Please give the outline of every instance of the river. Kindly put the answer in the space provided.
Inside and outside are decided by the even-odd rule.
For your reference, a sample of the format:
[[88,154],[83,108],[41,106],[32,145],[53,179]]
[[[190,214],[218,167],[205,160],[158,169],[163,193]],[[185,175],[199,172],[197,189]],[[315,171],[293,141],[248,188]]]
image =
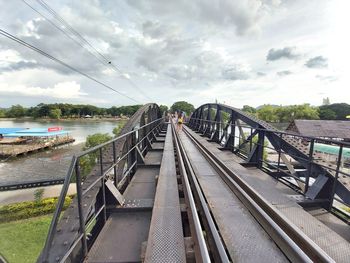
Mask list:
[[16,183],[34,180],[45,179],[61,178],[65,177],[69,165],[73,154],[77,152],[81,151],[87,136],[96,133],[108,133],[112,135],[112,130],[121,123],[118,121],[86,120],[52,121],[40,120],[36,121],[30,120],[0,120],[0,127],[17,128],[45,128],[55,126],[60,126],[69,131],[71,135],[76,141],[72,144],[62,146],[47,151],[43,151],[23,157],[14,158],[5,162],[0,162],[0,184]]

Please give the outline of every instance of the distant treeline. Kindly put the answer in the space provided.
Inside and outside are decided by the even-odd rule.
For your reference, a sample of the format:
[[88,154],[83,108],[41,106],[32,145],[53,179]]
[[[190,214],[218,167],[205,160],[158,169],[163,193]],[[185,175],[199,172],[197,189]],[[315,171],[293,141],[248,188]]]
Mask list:
[[316,107],[307,104],[284,106],[268,105],[264,105],[256,108],[246,105],[243,107],[243,111],[250,113],[265,121],[270,122],[274,122],[287,123],[292,121],[295,119],[310,119],[333,120],[348,120],[346,117],[350,115],[350,105],[346,103],[333,103],[335,104],[324,105]]
[[41,103],[34,107],[26,108],[20,105],[14,105],[7,109],[0,109],[0,117],[17,118],[24,117],[43,118],[47,117],[56,119],[63,118],[78,118],[83,117],[87,115],[94,116],[130,116],[134,114],[142,105],[135,105],[115,107],[115,106],[108,108],[102,108],[91,105],[78,105],[63,103],[47,104]]

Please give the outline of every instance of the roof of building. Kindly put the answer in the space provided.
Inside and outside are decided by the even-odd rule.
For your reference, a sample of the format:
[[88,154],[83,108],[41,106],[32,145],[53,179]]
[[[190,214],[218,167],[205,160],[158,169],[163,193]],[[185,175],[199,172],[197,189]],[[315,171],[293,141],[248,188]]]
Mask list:
[[[70,132],[63,130],[62,131],[62,127],[51,127],[47,128],[34,128],[30,129],[18,128],[0,128],[0,129],[0,134],[2,134],[6,137],[47,137],[61,135],[67,134]],[[1,133],[1,132],[5,132],[3,133]]]
[[24,128],[0,128],[0,134],[4,134],[3,135],[16,132],[19,131],[26,129]]
[[350,121],[330,120],[295,120],[291,122],[287,128],[288,131],[293,131],[306,136],[320,137],[350,139]]
[[11,133],[10,134],[6,134],[5,137],[48,137],[52,136],[68,134],[70,132],[62,130],[58,131],[50,132],[47,131],[43,132],[37,131],[39,132],[35,132],[28,130],[26,131],[28,132],[23,131]]

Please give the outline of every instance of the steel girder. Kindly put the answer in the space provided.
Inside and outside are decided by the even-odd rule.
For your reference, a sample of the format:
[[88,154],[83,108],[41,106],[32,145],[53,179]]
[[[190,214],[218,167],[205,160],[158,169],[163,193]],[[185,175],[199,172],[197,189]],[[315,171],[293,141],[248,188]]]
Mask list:
[[[191,128],[204,135],[220,143],[225,139],[224,148],[234,150],[236,135],[235,136],[237,121],[242,121],[254,130],[254,133],[245,140],[243,140],[243,144],[249,142],[257,133],[258,137],[258,142],[247,156],[247,162],[254,164],[261,169],[262,165],[264,138],[267,138],[277,152],[283,152],[291,156],[297,161],[306,169],[310,176],[317,180],[307,189],[305,196],[313,200],[320,199],[327,199],[331,205],[332,194],[337,194],[345,203],[350,204],[350,191],[346,186],[337,180],[331,172],[315,162],[311,162],[308,154],[302,151],[288,142],[282,134],[283,132],[278,130],[274,127],[266,122],[261,120],[256,117],[236,108],[222,104],[210,103],[201,106],[194,111],[188,124]],[[221,127],[217,124],[222,122],[222,112],[226,112],[230,116],[226,127]],[[216,115],[214,120],[210,119],[210,109],[217,109]],[[231,126],[231,133],[228,133],[228,126]],[[220,140],[216,135],[222,133]],[[206,116],[203,115],[206,110]],[[243,146],[239,144],[238,148]]]

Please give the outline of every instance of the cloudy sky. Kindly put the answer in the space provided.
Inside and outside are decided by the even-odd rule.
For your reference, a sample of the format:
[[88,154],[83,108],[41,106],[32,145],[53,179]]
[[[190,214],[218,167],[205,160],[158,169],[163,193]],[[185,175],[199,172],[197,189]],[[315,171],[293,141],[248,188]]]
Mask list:
[[[16,104],[31,106],[43,102],[89,103],[101,106],[124,105],[154,101],[158,103],[170,105],[176,100],[186,100],[198,106],[204,103],[217,101],[238,107],[245,105],[310,103],[316,105],[322,104],[322,98],[329,97],[331,102],[350,102],[349,36],[348,29],[350,22],[348,12],[350,5],[349,1],[303,0],[208,0],[147,1],[131,0],[121,1],[103,0],[46,1],[53,10],[78,33],[74,34],[36,0],[0,0],[0,28],[42,50],[131,98],[124,97],[57,63],[0,35],[0,107],[7,107]],[[78,37],[82,35],[87,42]]]

